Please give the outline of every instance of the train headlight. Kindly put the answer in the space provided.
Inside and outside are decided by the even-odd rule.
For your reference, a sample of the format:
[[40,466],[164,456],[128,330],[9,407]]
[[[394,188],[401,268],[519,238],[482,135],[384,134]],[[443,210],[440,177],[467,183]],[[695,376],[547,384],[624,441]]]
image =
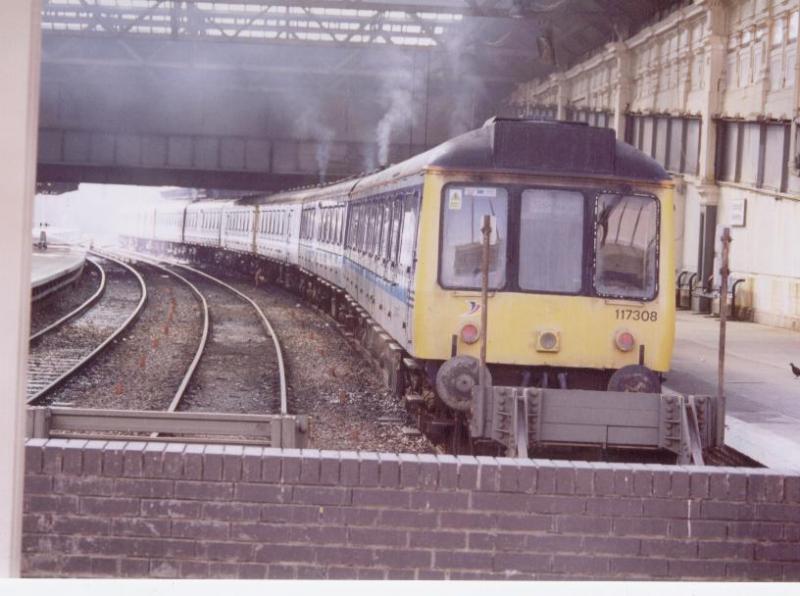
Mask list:
[[618,349],[623,352],[629,352],[635,348],[636,341],[633,335],[629,331],[623,330],[617,332],[615,336],[615,344]]
[[480,330],[478,326],[472,323],[466,323],[461,327],[460,334],[461,340],[468,344],[472,344],[476,342],[480,339]]
[[551,330],[542,330],[537,332],[537,336],[536,347],[537,351],[546,352],[558,352],[560,349],[560,335],[557,331]]

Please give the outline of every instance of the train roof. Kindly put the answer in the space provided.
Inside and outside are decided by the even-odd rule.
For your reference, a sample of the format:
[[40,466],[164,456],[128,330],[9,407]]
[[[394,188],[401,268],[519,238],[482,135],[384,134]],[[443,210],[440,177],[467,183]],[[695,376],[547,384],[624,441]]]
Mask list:
[[495,170],[534,174],[586,177],[613,177],[651,182],[660,182],[670,179],[668,172],[655,160],[627,143],[617,140],[612,129],[592,127],[584,123],[523,120],[519,119],[491,118],[480,128],[460,135],[414,157],[362,177],[340,181],[325,186],[287,191],[261,198],[261,203],[286,199],[297,200],[328,194],[348,194],[356,187],[379,185],[419,173],[428,168],[459,170]]
[[669,180],[669,175],[658,162],[626,143],[616,140],[615,131],[605,128],[591,127],[583,123],[491,118],[482,128],[465,133],[421,155],[427,161],[426,165],[449,169],[487,169],[510,170],[539,174],[589,176],[606,176],[654,181]]

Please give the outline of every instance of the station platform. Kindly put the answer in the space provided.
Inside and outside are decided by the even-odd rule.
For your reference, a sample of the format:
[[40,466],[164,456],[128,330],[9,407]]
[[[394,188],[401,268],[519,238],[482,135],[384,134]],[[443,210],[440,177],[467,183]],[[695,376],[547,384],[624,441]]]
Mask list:
[[86,250],[79,247],[69,246],[57,246],[51,245],[46,249],[41,249],[34,247],[31,264],[31,287],[34,300],[43,297],[79,276],[86,260]]
[[[725,443],[768,467],[800,471],[800,380],[790,371],[790,361],[800,366],[800,332],[746,322],[728,321],[726,335],[725,392],[727,399]],[[676,340],[671,370],[666,376],[665,387],[679,393],[717,395],[719,319],[678,310],[676,321]]]

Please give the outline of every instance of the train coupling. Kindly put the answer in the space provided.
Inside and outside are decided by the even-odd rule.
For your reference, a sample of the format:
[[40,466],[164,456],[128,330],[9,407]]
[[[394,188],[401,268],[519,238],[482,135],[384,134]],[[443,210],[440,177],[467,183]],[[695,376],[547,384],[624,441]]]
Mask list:
[[472,386],[469,413],[470,434],[473,439],[489,439],[505,447],[508,455],[514,457],[527,457],[532,448],[564,445],[586,447],[669,450],[677,455],[677,463],[703,465],[703,450],[718,446],[717,425],[723,424],[720,405],[716,397],[618,391],[601,391],[482,385]]

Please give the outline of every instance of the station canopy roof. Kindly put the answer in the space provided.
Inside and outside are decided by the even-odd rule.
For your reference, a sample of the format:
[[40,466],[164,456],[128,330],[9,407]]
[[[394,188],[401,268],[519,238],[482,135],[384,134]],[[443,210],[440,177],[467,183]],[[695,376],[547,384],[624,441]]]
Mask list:
[[177,40],[232,41],[255,43],[316,45],[325,44],[342,47],[394,46],[409,49],[454,50],[470,52],[489,58],[483,63],[488,73],[496,74],[501,64],[512,78],[521,81],[546,75],[554,70],[567,68],[610,40],[625,38],[691,0],[285,0],[272,2],[265,0],[210,1],[160,0],[43,0],[42,27],[46,33],[87,36],[137,37]]

